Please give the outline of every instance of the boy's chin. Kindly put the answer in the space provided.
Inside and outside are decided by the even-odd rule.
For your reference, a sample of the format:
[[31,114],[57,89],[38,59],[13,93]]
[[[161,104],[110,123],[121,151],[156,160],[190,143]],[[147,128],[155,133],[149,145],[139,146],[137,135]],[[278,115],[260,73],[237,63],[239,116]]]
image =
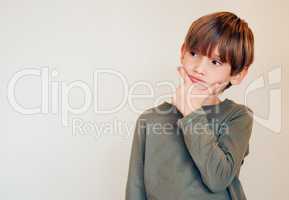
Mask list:
[[201,90],[207,90],[208,89],[208,85],[203,83],[195,82],[197,83],[192,84],[194,85],[194,89]]

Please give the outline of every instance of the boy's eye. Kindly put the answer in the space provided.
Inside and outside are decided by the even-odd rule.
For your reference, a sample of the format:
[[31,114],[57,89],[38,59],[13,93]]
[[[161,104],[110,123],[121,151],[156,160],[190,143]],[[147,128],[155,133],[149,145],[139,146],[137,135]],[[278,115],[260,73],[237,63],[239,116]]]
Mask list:
[[212,63],[215,65],[222,65],[222,63],[221,62],[217,60],[213,60]]
[[191,53],[192,56],[195,56],[196,54],[193,50]]

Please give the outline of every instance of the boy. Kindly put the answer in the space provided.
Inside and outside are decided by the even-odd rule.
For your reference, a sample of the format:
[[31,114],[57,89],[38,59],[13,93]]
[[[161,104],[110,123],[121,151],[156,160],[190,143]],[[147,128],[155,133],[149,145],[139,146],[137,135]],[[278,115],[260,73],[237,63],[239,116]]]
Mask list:
[[166,101],[155,107],[148,109],[139,116],[135,129],[132,146],[126,190],[126,200],[211,200],[245,200],[246,198],[239,178],[240,168],[249,152],[249,141],[251,134],[253,122],[253,111],[245,105],[239,104],[227,98],[222,101],[217,97],[231,86],[241,83],[254,59],[254,38],[251,30],[246,22],[230,12],[216,12],[202,17],[193,22],[188,31],[181,49],[181,65],[178,69],[178,74],[185,80],[176,90],[170,103]]

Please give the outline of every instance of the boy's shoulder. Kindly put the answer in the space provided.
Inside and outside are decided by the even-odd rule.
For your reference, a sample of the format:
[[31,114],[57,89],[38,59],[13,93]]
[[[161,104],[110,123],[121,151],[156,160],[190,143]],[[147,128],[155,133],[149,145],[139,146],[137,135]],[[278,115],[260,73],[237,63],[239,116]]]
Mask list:
[[176,117],[181,114],[180,113],[173,104],[172,104],[167,101],[164,101],[156,105],[149,107],[142,112],[139,116],[138,118],[140,121],[140,119],[148,121],[152,121],[152,122],[158,119],[167,119],[167,117],[171,118],[172,117]]
[[231,118],[236,118],[242,116],[246,116],[250,118],[253,118],[254,113],[252,109],[247,105],[240,103],[237,102],[233,100],[229,99],[227,99],[229,103],[226,104],[226,108],[224,108],[223,112],[226,113],[227,117],[233,119]]
[[253,113],[253,110],[247,105],[240,103],[237,102],[233,100],[229,100],[233,103],[232,104],[235,108],[237,110],[240,112],[245,112],[251,114],[249,113]]

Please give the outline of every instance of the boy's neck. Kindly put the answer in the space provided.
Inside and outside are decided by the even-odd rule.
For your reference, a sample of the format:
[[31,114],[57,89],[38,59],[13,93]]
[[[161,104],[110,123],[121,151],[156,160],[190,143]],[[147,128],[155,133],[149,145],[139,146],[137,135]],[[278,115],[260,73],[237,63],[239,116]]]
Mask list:
[[219,96],[211,96],[209,97],[204,101],[202,105],[206,105],[204,106],[209,105],[213,105],[218,104],[222,101],[217,97]]

